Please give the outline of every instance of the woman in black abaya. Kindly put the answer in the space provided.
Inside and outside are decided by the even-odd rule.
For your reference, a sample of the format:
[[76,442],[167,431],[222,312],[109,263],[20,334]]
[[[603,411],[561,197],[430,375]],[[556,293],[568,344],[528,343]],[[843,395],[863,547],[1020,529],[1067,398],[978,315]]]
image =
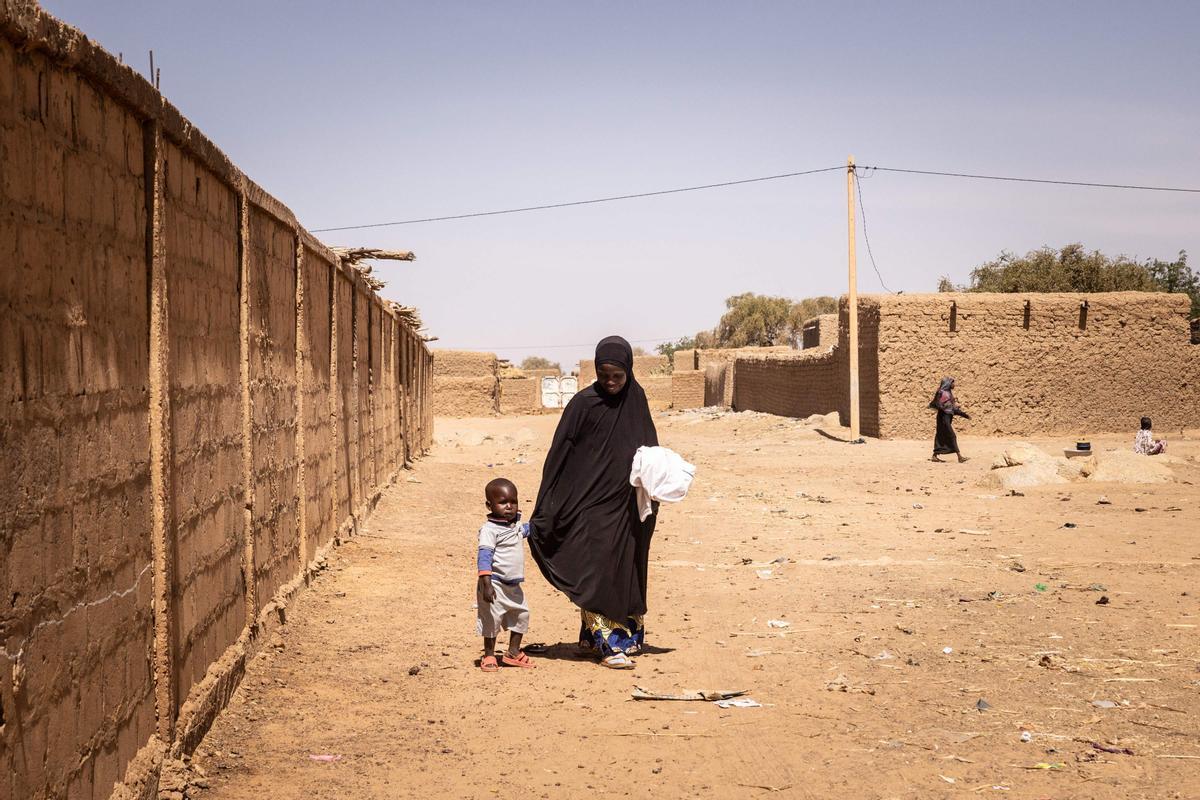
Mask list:
[[944,377],[929,407],[937,411],[937,417],[932,462],[942,462],[938,455],[955,454],[960,463],[967,461],[959,449],[956,434],[953,428],[953,416],[961,416],[967,420],[971,417],[961,409],[953,393],[955,382],[952,377]]
[[581,610],[580,644],[598,653],[604,666],[620,669],[633,667],[629,658],[643,647],[648,555],[656,515],[639,522],[635,490],[628,481],[637,447],[659,444],[644,391],[634,377],[632,349],[627,341],[614,335],[599,342],[595,355],[597,381],[571,398],[562,415],[544,464],[542,480],[530,526],[529,548],[545,579],[569,597]]

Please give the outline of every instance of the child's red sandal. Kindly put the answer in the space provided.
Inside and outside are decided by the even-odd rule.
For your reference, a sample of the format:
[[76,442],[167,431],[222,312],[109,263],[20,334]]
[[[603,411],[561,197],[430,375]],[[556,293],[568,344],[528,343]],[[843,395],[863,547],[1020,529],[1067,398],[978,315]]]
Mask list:
[[536,666],[523,651],[514,656],[504,654],[501,659],[504,664],[510,666],[524,668],[535,668]]
[[494,656],[484,656],[480,662],[480,669],[486,673],[493,673],[499,671],[499,667],[497,660]]

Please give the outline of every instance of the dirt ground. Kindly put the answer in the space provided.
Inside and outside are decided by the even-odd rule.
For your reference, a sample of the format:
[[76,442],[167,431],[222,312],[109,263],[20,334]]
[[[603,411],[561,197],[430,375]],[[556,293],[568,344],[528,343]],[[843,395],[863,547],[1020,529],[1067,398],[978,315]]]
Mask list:
[[[1002,495],[977,485],[1005,441],[963,437],[968,464],[929,463],[927,441],[874,441],[851,447],[795,420],[759,414],[657,414],[661,438],[699,468],[691,494],[681,505],[663,506],[652,552],[648,640],[653,646],[632,672],[607,671],[573,654],[579,616],[526,559],[532,625],[526,641],[550,644],[535,669],[480,673],[474,625],[475,550],[485,481],[501,474],[515,479],[529,514],[555,416],[439,421],[436,452],[385,494],[366,533],[344,542],[253,663],[243,684],[194,757],[206,798],[590,797],[851,798],[1001,797],[1016,798],[1200,798],[1200,434],[1170,436],[1176,482],[1155,485],[1074,483]],[[721,709],[711,702],[634,702],[634,685],[654,691],[743,688],[762,707]],[[1129,436],[1093,437],[1094,447],[1130,447]],[[1062,440],[1037,439],[1043,450],[1062,448]]]

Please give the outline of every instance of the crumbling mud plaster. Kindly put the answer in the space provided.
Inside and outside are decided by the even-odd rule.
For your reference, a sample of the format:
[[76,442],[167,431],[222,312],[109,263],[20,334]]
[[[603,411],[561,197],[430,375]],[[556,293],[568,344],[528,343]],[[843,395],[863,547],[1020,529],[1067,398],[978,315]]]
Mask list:
[[[1200,407],[1200,349],[1190,344],[1187,297],[1183,295],[1127,292],[1086,294],[945,294],[860,297],[860,402],[863,434],[887,437],[931,437],[934,423],[927,406],[942,375],[956,377],[958,398],[973,416],[956,424],[967,433],[1018,435],[1045,433],[1084,436],[1091,432],[1134,431],[1142,414],[1153,417],[1156,429],[1166,430],[1194,426]],[[794,416],[836,411],[848,423],[847,313],[843,299],[838,343],[831,350],[782,356],[738,357],[734,370],[733,407]]]
[[25,2],[0,6],[0,475],[0,798],[153,796],[162,759],[192,749],[236,685],[248,654],[335,537],[351,532],[399,467],[431,446],[430,353],[422,340],[338,258],[299,226],[290,211],[251,182],[146,82],[79,34]]

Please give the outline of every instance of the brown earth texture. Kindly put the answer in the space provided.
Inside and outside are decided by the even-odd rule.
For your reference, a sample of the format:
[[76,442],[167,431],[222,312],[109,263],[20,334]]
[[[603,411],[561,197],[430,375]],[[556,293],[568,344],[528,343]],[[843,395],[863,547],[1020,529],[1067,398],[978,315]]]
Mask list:
[[[1012,489],[985,486],[994,458],[1014,442],[963,436],[967,464],[928,462],[928,441],[875,441],[849,446],[843,429],[765,415],[699,411],[657,415],[661,439],[698,466],[688,499],[662,508],[651,557],[647,651],[632,671],[608,671],[575,654],[578,614],[527,562],[530,642],[547,644],[534,669],[480,673],[474,611],[474,563],[484,482],[502,474],[516,481],[528,516],[556,417],[438,420],[436,451],[384,495],[366,530],[341,544],[252,662],[241,687],[193,757],[190,798],[718,797],[723,798],[1196,798],[1200,787],[1200,434],[1170,434],[1169,481],[1152,483],[1078,481]],[[633,700],[636,685],[652,692],[742,690],[760,706],[721,708],[712,702]],[[1129,436],[1092,437],[1096,450],[1130,448]],[[1036,438],[1028,441],[1052,455],[1071,442]]]

